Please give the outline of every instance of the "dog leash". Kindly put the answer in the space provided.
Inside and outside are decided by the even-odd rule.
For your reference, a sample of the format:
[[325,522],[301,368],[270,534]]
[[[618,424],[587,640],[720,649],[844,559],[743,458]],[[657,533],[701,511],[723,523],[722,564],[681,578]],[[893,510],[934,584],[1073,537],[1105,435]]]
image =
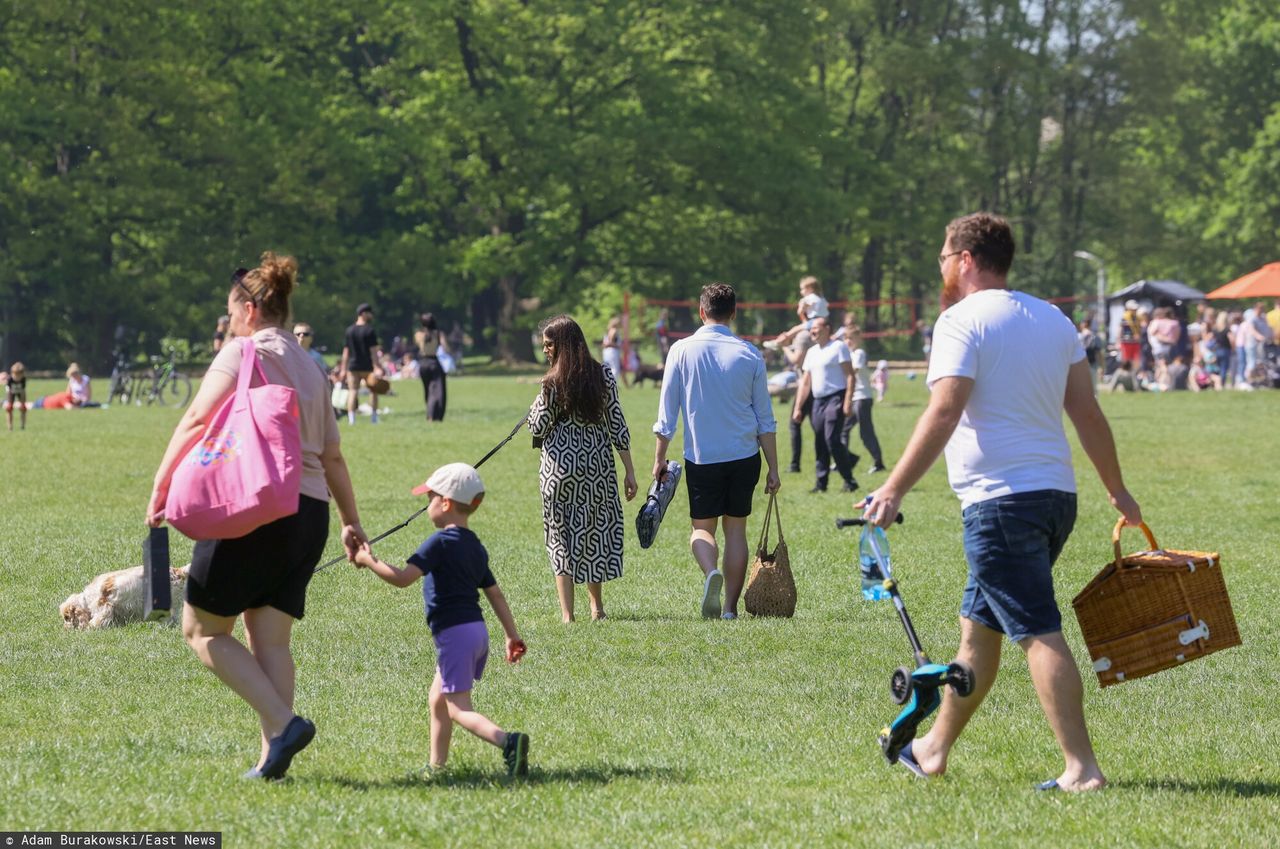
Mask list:
[[[516,434],[527,421],[532,411],[531,409],[522,417],[509,434],[472,466],[477,469],[514,438]],[[416,511],[401,523],[380,534],[369,541],[371,546],[404,528],[424,513],[429,509],[429,504]],[[343,554],[317,567],[312,573],[315,574],[346,559],[347,555]]]

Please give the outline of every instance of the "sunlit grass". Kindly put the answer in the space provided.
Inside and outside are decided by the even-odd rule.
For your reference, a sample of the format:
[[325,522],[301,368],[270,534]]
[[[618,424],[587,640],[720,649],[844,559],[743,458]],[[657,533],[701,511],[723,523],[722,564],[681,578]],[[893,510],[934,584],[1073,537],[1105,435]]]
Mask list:
[[[800,595],[794,621],[703,622],[697,617],[700,581],[687,550],[683,493],[651,550],[641,550],[628,526],[625,578],[605,586],[608,621],[562,626],[542,541],[535,454],[523,433],[482,468],[489,495],[473,520],[530,648],[518,667],[493,662],[475,693],[477,706],[502,725],[532,734],[531,777],[516,784],[505,779],[497,751],[457,730],[449,774],[427,783],[411,776],[428,760],[427,690],[435,663],[418,590],[398,591],[342,563],[316,576],[296,636],[300,711],[316,720],[320,733],[282,785],[266,786],[236,780],[258,752],[254,715],[195,660],[176,630],[144,625],[84,634],[63,631],[56,606],[96,574],[140,562],[143,511],[154,471],[178,412],[144,408],[32,412],[25,433],[1,433],[3,529],[0,578],[6,614],[0,634],[0,826],[4,829],[194,829],[223,831],[227,846],[446,845],[454,846],[1175,845],[1268,845],[1280,839],[1276,818],[1280,773],[1269,754],[1280,737],[1274,664],[1280,594],[1275,425],[1280,393],[1104,396],[1130,483],[1162,545],[1220,550],[1245,645],[1160,675],[1101,691],[1087,673],[1087,712],[1111,789],[1082,798],[1035,795],[1030,787],[1060,769],[1056,746],[1040,712],[1020,651],[1010,647],[998,684],[958,747],[946,780],[924,783],[883,762],[874,737],[896,710],[888,696],[888,673],[911,657],[891,607],[854,599],[851,531],[835,532],[832,519],[853,512],[845,495],[809,495],[810,474],[784,475],[782,514]],[[383,424],[342,429],[366,528],[373,532],[397,524],[421,505],[408,491],[443,461],[475,461],[510,430],[531,401],[535,386],[510,377],[468,377],[450,382],[448,421],[427,425],[418,384],[402,386]],[[939,464],[906,500],[907,524],[891,532],[895,565],[922,640],[936,660],[954,653],[963,565],[958,507]],[[1069,601],[1109,556],[1113,511],[1078,449],[1081,494],[1078,526],[1056,570],[1059,599],[1076,657],[1087,660]],[[895,379],[875,418],[891,464],[926,400],[921,383]],[[649,468],[656,390],[624,390],[638,471]],[[403,559],[431,529],[424,518],[379,546],[383,558]],[[183,562],[191,545],[174,535],[175,562]]]

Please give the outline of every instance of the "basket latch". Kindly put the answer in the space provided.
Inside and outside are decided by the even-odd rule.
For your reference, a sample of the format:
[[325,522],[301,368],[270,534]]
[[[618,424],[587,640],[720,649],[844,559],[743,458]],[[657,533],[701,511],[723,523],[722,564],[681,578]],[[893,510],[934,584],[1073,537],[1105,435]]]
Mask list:
[[1200,619],[1198,626],[1183,631],[1179,633],[1179,640],[1182,645],[1188,645],[1199,639],[1203,639],[1207,641],[1209,638],[1209,629],[1206,623]]

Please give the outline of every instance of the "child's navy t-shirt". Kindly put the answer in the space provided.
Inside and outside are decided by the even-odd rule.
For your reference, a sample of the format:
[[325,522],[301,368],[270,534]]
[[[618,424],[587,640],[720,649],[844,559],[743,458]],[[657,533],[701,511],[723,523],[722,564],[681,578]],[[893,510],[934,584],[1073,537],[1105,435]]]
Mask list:
[[427,622],[433,636],[452,626],[483,620],[477,590],[496,585],[496,581],[489,567],[488,554],[476,535],[468,528],[454,526],[439,530],[425,541],[406,562],[423,572],[423,592]]

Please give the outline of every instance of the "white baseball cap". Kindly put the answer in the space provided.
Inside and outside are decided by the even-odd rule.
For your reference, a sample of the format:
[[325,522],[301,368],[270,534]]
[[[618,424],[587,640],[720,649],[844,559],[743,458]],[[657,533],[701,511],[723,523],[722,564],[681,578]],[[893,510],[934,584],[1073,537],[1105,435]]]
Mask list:
[[1130,299],[1125,302],[1124,306],[1125,310],[1136,311],[1140,309],[1140,305],[1138,301],[1133,299]]
[[439,468],[422,484],[411,491],[415,496],[435,493],[456,502],[474,506],[485,490],[484,485],[476,469],[466,463],[450,463]]

